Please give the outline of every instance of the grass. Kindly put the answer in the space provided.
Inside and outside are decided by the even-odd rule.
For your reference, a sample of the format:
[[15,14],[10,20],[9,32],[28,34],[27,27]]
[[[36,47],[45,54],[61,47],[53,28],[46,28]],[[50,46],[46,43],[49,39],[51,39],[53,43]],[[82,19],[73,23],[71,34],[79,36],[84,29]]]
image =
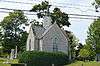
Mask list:
[[[11,64],[7,64],[3,62],[7,62],[7,59],[1,58],[0,59],[0,66],[11,66]],[[8,60],[8,62],[13,63],[18,63],[18,59],[13,59],[15,60]]]
[[100,62],[92,61],[89,62],[87,61],[88,62],[79,61],[72,63],[68,65],[65,66],[100,66]]
[[0,63],[7,62],[7,61],[13,63],[18,63],[18,59],[12,59],[14,60],[4,58],[0,58]]
[[0,63],[0,66],[12,66],[10,64],[6,64]]
[[[68,65],[64,65],[67,66],[100,66],[100,62],[93,61],[87,62],[89,61],[85,62],[81,61],[77,61]],[[1,58],[0,59],[0,66],[12,66],[9,64],[2,63],[4,62],[7,62],[7,59]],[[14,63],[18,63],[18,59],[13,59],[15,60],[8,60],[9,62]]]

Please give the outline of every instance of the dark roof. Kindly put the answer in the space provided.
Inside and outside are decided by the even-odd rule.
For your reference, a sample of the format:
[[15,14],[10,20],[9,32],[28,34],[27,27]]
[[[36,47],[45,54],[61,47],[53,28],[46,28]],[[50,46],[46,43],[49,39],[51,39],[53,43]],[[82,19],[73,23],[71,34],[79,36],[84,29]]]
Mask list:
[[43,33],[44,33],[45,29],[43,26],[39,25],[34,25],[33,23],[32,27],[34,35],[39,38],[39,36],[40,38]]

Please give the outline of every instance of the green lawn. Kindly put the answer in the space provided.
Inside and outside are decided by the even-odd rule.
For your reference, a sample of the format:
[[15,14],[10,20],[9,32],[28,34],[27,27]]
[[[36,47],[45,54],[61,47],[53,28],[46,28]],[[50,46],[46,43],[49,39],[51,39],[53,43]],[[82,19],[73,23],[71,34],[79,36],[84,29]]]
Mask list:
[[[88,62],[78,61],[73,63],[72,63],[68,65],[64,65],[67,66],[100,66],[100,62],[92,61],[90,62],[86,61]],[[9,64],[3,64],[5,63],[2,63],[7,61],[7,59],[0,58],[0,66],[12,66]],[[16,59],[12,60],[9,60],[9,62],[14,63],[18,63],[18,60]]]
[[89,62],[88,61],[86,62],[79,61],[72,63],[68,65],[65,66],[100,66],[100,62],[93,61]]
[[0,66],[12,66],[9,64],[4,64],[0,63]]
[[[12,66],[9,64],[4,63],[7,62],[7,59],[1,58],[0,59],[0,66]],[[8,60],[8,62],[13,63],[18,63],[18,60],[16,59],[12,60]]]

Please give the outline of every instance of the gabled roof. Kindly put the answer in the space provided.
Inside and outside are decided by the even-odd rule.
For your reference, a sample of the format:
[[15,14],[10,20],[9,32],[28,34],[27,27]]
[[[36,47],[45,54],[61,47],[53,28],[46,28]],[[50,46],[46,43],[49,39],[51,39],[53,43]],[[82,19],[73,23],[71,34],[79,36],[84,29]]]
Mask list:
[[66,31],[61,29],[62,32],[68,40],[69,40],[68,36],[66,32]]
[[45,33],[49,33],[48,32],[54,25],[55,24],[52,25],[46,30],[44,32],[41,36],[40,38],[41,38],[47,34]]
[[58,28],[63,34],[66,38],[67,40],[68,38],[68,37],[65,31],[60,28],[57,24],[56,22],[53,24],[46,30],[44,32],[40,38],[41,39],[42,38],[47,34],[49,30],[55,26],[59,27]]
[[46,29],[42,26],[32,24],[31,27],[35,36],[40,39],[44,37],[49,31],[50,29],[56,26],[62,33],[66,38],[68,40],[69,40],[67,35],[65,31],[58,26],[56,22],[50,26],[48,27],[50,28]]
[[42,37],[40,36],[44,33],[45,29],[43,26],[35,25],[34,24],[31,26],[34,34],[37,38]]

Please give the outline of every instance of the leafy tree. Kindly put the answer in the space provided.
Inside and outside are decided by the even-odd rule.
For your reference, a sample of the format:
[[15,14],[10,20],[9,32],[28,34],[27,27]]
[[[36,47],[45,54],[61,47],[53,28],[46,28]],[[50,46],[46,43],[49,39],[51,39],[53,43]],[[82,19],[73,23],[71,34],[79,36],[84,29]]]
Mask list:
[[79,55],[80,50],[85,46],[81,43],[78,43],[77,49],[76,52],[76,57],[80,56]]
[[100,7],[100,0],[95,0],[95,2],[91,4],[95,6],[96,12],[99,12],[98,8]]
[[5,49],[7,49],[7,51],[11,49],[15,49],[15,46],[18,46],[18,50],[20,50],[22,45],[24,45],[20,42],[23,40],[21,40],[23,36],[24,29],[21,28],[21,26],[27,22],[27,20],[26,15],[25,17],[23,12],[19,10],[15,10],[15,11],[9,13],[9,15],[5,17],[4,18],[1,22],[0,24],[3,31],[2,35],[3,35],[2,39],[3,37],[3,43],[2,44]]
[[83,48],[83,44],[81,43],[79,43],[77,49],[79,50]]
[[90,44],[95,51],[96,53],[100,53],[100,40],[99,42],[100,38],[100,19],[98,19],[94,21],[90,26],[88,32],[88,36],[86,42],[86,44]]
[[89,57],[90,53],[89,51],[85,49],[81,49],[79,53],[80,57],[81,57],[85,60],[83,61],[87,60],[85,59]]
[[28,35],[28,33],[26,32],[22,32],[21,35],[19,45],[20,43],[20,51],[22,51],[22,52],[26,50],[26,43]]
[[100,0],[95,0],[95,1],[99,6],[100,4]]
[[96,54],[94,50],[93,49],[91,44],[86,44],[86,46],[85,44],[83,48],[89,51],[89,58],[88,56],[89,60],[91,60],[95,58],[95,54]]
[[69,21],[67,20],[69,19],[68,14],[64,13],[66,12],[60,12],[62,11],[58,8],[54,8],[54,9],[52,13],[49,13],[49,9],[51,5],[48,5],[50,4],[46,1],[44,2],[40,3],[42,4],[34,5],[33,8],[29,11],[37,12],[38,19],[39,18],[43,18],[43,16],[45,16],[47,14],[51,16],[52,22],[53,23],[56,21],[59,26],[61,27],[65,25],[69,27],[69,25],[71,25]]
[[69,38],[69,42],[70,50],[71,58],[75,58],[76,53],[76,49],[75,48],[78,44],[78,40],[72,32],[68,31],[66,31],[66,35],[67,34]]
[[83,48],[79,50],[81,51],[79,53],[80,57],[81,57],[85,60],[94,60],[95,58],[95,52],[90,44],[85,44]]

